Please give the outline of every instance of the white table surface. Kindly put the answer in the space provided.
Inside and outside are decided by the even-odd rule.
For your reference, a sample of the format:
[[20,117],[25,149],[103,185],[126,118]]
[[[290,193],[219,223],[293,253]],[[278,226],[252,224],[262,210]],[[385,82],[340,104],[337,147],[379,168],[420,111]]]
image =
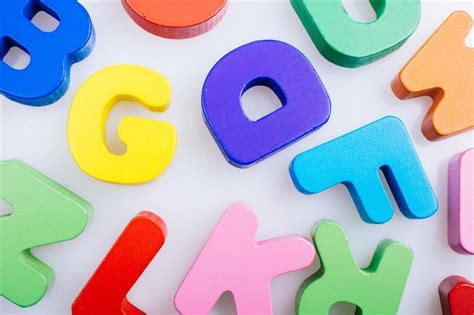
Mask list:
[[[424,138],[420,130],[421,122],[432,101],[427,97],[399,101],[390,90],[390,81],[413,54],[452,11],[463,9],[474,15],[473,1],[422,1],[421,21],[413,36],[396,52],[370,65],[355,69],[342,68],[327,61],[317,51],[288,1],[284,0],[251,1],[231,0],[227,14],[221,23],[209,33],[192,39],[175,41],[156,37],[139,28],[126,14],[119,1],[86,0],[82,2],[91,15],[97,35],[96,47],[89,57],[72,68],[71,86],[64,97],[51,106],[36,108],[20,105],[0,96],[0,159],[21,159],[88,200],[95,208],[94,215],[85,232],[75,240],[34,249],[33,253],[53,268],[56,275],[55,283],[40,302],[32,307],[23,310],[0,297],[0,313],[5,314],[69,314],[71,304],[126,224],[139,211],[147,209],[158,213],[168,224],[168,236],[165,245],[129,294],[131,301],[149,314],[177,314],[172,302],[175,292],[226,207],[235,201],[241,201],[253,208],[260,221],[258,240],[290,234],[301,234],[309,239],[313,225],[320,219],[331,219],[340,223],[347,233],[354,256],[361,265],[369,264],[378,241],[389,238],[408,244],[414,250],[415,258],[398,314],[441,314],[437,289],[440,282],[449,275],[458,274],[474,280],[474,257],[456,254],[447,244],[447,168],[449,159],[455,154],[474,146],[473,131],[437,142],[431,142]],[[200,99],[201,89],[205,76],[218,59],[231,50],[243,44],[260,39],[276,39],[290,43],[302,51],[314,65],[327,89],[333,104],[331,118],[323,128],[270,158],[248,169],[237,169],[226,162],[202,119]],[[98,181],[88,176],[77,167],[68,149],[66,133],[67,116],[73,95],[83,81],[98,70],[114,64],[138,64],[154,69],[167,77],[172,84],[173,92],[171,107],[166,113],[157,114],[130,103],[119,104],[113,111],[107,125],[108,140],[113,150],[124,150],[116,135],[117,122],[126,114],[171,121],[178,131],[178,143],[175,158],[161,177],[148,184],[135,186],[121,186]],[[346,189],[340,185],[317,195],[305,196],[294,188],[288,172],[289,163],[295,155],[386,115],[395,115],[405,122],[440,204],[437,215],[425,220],[408,220],[397,209],[393,220],[383,225],[369,225],[362,221]],[[279,277],[271,284],[275,314],[293,314],[296,291],[302,281],[320,267],[316,261],[311,268]],[[270,108],[273,97],[261,88],[245,95],[244,106],[255,112]],[[344,0],[350,12],[364,21],[374,16],[365,0]],[[214,307],[213,314],[226,314],[234,312],[232,297],[226,296]],[[334,314],[347,314],[350,306],[335,307]]]

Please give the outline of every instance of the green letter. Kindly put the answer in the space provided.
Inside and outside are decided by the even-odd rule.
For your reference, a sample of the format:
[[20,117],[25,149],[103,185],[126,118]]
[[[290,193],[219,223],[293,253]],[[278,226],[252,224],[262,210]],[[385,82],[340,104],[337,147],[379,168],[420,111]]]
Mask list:
[[372,315],[382,315],[396,314],[399,306],[411,265],[413,256],[412,251],[406,246],[390,240],[385,240],[380,243],[370,264],[366,269],[360,269],[352,256],[347,240],[341,227],[332,221],[323,221],[314,229],[313,238],[322,265],[318,272],[303,282],[298,294],[297,303],[297,314],[301,315],[305,314],[312,315],[328,314],[331,308],[335,303],[344,302],[355,304],[357,308],[357,314]]
[[0,295],[21,307],[31,306],[39,301],[45,294],[54,277],[53,270],[30,253],[31,248],[73,239],[81,233],[87,224],[89,213],[92,209],[90,204],[50,179],[20,161],[11,160],[7,161],[0,161],[0,197],[12,206],[13,210],[12,214],[0,216]]
[[344,8],[341,0],[290,0],[293,6],[314,43],[322,55],[330,61],[341,66],[354,68],[365,65],[383,57],[399,48],[415,30],[419,22],[421,11],[419,0],[369,0],[377,15],[376,20],[367,24],[355,21],[348,15]]

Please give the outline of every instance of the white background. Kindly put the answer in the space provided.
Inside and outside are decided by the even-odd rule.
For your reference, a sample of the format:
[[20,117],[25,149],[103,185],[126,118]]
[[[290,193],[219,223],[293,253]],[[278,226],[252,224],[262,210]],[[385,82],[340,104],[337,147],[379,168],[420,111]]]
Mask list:
[[[319,220],[328,218],[339,222],[346,231],[355,257],[361,265],[367,265],[379,241],[387,237],[407,244],[414,250],[415,258],[400,308],[400,314],[441,314],[437,289],[440,282],[449,275],[458,274],[474,280],[474,257],[458,255],[447,244],[447,168],[450,157],[474,145],[473,131],[437,142],[431,142],[424,138],[420,130],[421,122],[432,101],[425,97],[405,101],[397,100],[390,88],[390,82],[405,63],[452,11],[462,8],[473,15],[472,1],[422,2],[422,17],[416,32],[398,51],[379,61],[358,69],[343,68],[327,62],[315,48],[288,1],[245,1],[231,0],[225,18],[214,30],[197,38],[176,41],[156,37],[139,28],[126,14],[119,1],[88,0],[82,1],[92,17],[97,35],[95,50],[86,60],[72,67],[71,87],[63,98],[51,106],[36,108],[20,105],[1,97],[1,158],[22,160],[88,200],[95,208],[94,215],[85,232],[75,240],[34,249],[33,253],[53,268],[56,274],[55,284],[35,307],[21,309],[0,297],[0,313],[47,314],[70,312],[71,304],[128,221],[142,209],[152,210],[164,218],[168,227],[168,237],[164,246],[129,295],[131,301],[146,312],[153,314],[174,314],[173,297],[180,283],[225,209],[234,201],[241,201],[253,208],[260,221],[258,240],[290,234],[301,234],[309,239],[313,225]],[[313,64],[325,84],[332,101],[332,114],[328,123],[321,129],[272,157],[248,169],[237,169],[226,162],[203,122],[200,101],[201,88],[205,77],[216,61],[229,51],[243,44],[260,39],[277,39],[290,43],[302,51]],[[108,122],[108,138],[111,148],[117,152],[124,149],[115,135],[118,122],[125,114],[166,120],[173,123],[178,133],[178,143],[175,158],[164,173],[152,183],[135,186],[121,186],[98,181],[88,176],[77,167],[68,149],[66,134],[67,117],[72,98],[81,83],[98,70],[114,64],[137,64],[152,68],[168,78],[174,88],[170,110],[162,114],[151,113],[137,104],[120,103],[112,113]],[[417,221],[406,219],[397,209],[394,218],[384,225],[370,225],[362,222],[346,189],[340,185],[317,195],[307,196],[296,191],[288,174],[288,165],[295,155],[386,115],[395,115],[405,122],[439,201],[440,207],[436,215],[429,219]],[[279,277],[271,284],[275,314],[293,314],[296,291],[302,281],[320,267],[317,260],[311,268]],[[244,107],[255,113],[262,110],[275,99],[262,89],[256,88],[245,95]],[[375,16],[366,0],[344,0],[352,15],[363,21],[368,21]],[[226,314],[234,312],[231,296],[227,296],[212,310],[216,314]],[[336,307],[335,313],[351,313],[351,306]]]

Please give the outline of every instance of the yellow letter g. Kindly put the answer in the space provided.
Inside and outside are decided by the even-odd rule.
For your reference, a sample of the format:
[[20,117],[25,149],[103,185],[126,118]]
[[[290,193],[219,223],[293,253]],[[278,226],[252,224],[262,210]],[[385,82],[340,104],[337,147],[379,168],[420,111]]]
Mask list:
[[118,65],[103,69],[92,76],[80,87],[75,96],[69,113],[68,130],[68,138],[70,149],[75,160],[81,169],[92,177],[109,182],[123,184],[135,184],[147,182],[158,176],[170,162],[174,154],[176,143],[176,131],[172,124],[163,121],[127,116],[120,122],[118,132],[119,139],[127,145],[127,152],[122,155],[113,154],[108,150],[105,139],[105,126],[108,115],[113,106],[119,102],[125,100],[137,102],[154,112],[163,112],[167,109],[171,94],[170,84],[164,77],[148,68],[130,65]]

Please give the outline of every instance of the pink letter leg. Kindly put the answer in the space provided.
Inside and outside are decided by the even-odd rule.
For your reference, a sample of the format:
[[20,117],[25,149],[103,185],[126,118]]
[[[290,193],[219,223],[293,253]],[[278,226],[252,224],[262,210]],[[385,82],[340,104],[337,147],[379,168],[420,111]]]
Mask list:
[[448,238],[450,246],[457,252],[464,254],[474,254],[474,149],[470,149],[455,156],[450,160],[449,167],[448,207]]
[[207,314],[212,308],[222,294],[228,290],[232,293],[235,301],[237,314],[261,314],[267,315],[272,314],[271,287],[271,280],[277,276],[304,268],[310,265],[314,258],[315,252],[314,246],[304,238],[299,236],[289,236],[257,242],[254,239],[258,225],[257,219],[250,209],[243,204],[235,203],[228,208],[202,250],[177,292],[175,299],[175,306],[180,313],[186,315]]

